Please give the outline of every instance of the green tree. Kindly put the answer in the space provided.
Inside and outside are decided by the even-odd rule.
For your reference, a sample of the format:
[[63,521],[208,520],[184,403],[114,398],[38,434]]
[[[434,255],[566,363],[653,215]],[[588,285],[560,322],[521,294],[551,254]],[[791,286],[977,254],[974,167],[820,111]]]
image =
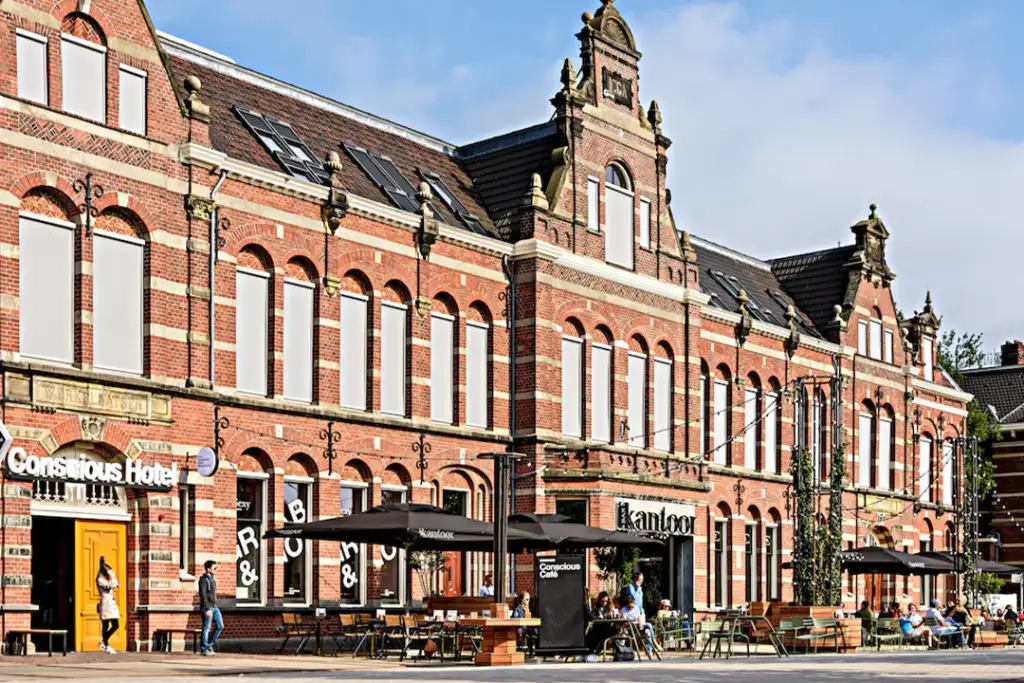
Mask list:
[[595,548],[595,558],[599,571],[599,578],[607,584],[612,583],[615,596],[620,595],[625,586],[632,582],[634,572],[637,566],[640,554],[639,549],[634,547]]

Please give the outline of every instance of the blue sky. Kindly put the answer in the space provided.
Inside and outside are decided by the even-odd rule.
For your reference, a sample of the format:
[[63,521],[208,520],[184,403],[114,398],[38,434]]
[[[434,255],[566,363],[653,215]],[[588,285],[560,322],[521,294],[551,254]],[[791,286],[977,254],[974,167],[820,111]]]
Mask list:
[[[618,0],[616,4],[634,31],[641,53],[641,101],[659,100],[671,139],[669,178],[676,221],[697,234],[763,258],[849,242],[849,228],[875,202],[892,235],[889,252],[898,304],[907,314],[920,307],[929,288],[946,327],[983,332],[991,349],[1007,338],[1024,336],[1024,234],[1019,216],[1024,215],[1024,46],[1019,39],[1024,3],[944,0],[687,2],[679,0]],[[459,144],[547,119],[562,60],[569,55],[578,65],[579,14],[597,9],[600,0],[383,0],[373,3],[362,0],[147,0],[156,27],[222,53],[244,65]]]

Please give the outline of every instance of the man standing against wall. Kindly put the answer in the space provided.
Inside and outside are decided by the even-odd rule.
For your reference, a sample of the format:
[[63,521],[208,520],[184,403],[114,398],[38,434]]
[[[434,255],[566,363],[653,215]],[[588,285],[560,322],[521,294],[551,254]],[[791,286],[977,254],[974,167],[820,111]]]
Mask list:
[[[201,656],[215,656],[213,647],[217,642],[224,626],[221,612],[217,606],[216,597],[217,593],[215,576],[216,562],[212,560],[207,560],[204,565],[204,574],[200,577],[198,586],[200,610],[203,616],[201,651]],[[211,625],[214,629],[211,634]]]

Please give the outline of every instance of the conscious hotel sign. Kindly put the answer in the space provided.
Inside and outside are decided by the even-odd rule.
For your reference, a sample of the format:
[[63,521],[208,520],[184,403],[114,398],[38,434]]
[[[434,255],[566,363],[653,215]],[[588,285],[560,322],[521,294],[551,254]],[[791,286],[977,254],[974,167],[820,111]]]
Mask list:
[[77,458],[53,457],[41,457],[34,455],[27,455],[23,448],[11,448],[4,458],[3,469],[9,479],[29,481],[44,480],[80,484],[93,484],[161,491],[170,491],[178,478],[178,467],[176,463],[168,467],[156,463],[148,464],[129,460],[123,463],[88,460]]
[[632,499],[616,498],[616,529],[620,531],[647,533],[675,536],[691,536],[693,532],[693,525],[695,510],[692,505],[669,503]]

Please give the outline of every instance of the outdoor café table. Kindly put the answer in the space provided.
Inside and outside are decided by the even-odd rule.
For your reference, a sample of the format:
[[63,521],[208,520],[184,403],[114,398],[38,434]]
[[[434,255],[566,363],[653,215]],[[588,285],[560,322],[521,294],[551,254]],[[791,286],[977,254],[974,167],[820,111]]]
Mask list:
[[376,654],[375,646],[375,640],[378,634],[382,632],[385,626],[384,620],[378,619],[370,619],[372,620],[363,621],[359,624],[361,628],[365,629],[361,637],[353,651],[353,657],[356,657],[363,645],[369,641],[369,656],[373,658]]
[[[778,657],[789,656],[788,652],[771,623],[766,617],[759,615],[735,615],[730,618],[735,620],[736,628],[740,628],[744,625],[748,625],[752,631],[763,631],[767,633],[769,642],[771,643]],[[758,622],[764,622],[764,628],[762,629],[757,626]]]
[[[640,652],[642,639],[643,637],[636,624],[624,618],[613,618],[593,619],[588,622],[585,633],[589,633],[592,628],[598,625],[608,625],[613,626],[620,630],[625,630],[627,634],[634,652]],[[647,653],[648,658],[651,659],[651,654]]]

